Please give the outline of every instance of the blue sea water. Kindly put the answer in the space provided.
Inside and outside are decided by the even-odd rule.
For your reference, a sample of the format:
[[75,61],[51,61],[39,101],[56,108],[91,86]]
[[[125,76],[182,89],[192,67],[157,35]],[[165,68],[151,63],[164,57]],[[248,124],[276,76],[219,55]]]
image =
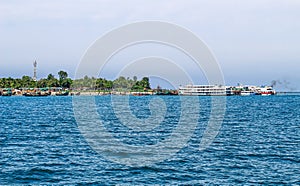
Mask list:
[[[234,185],[277,184],[300,185],[300,96],[287,96],[273,96],[263,97],[259,96],[239,97],[226,97],[226,113],[220,130],[213,142],[207,149],[200,151],[199,145],[210,116],[210,97],[199,97],[200,107],[198,124],[189,141],[179,152],[164,161],[150,165],[137,167],[128,166],[111,161],[101,154],[96,152],[87,142],[80,131],[73,112],[72,97],[0,97],[0,146],[1,150],[0,161],[1,170],[0,175],[0,185],[13,184],[59,184],[63,185],[84,184],[114,185],[119,184],[141,185],[150,184],[170,184],[174,185],[181,184],[187,185],[202,184]],[[121,139],[123,143],[134,145],[153,145],[164,139],[169,137],[180,119],[180,101],[178,96],[171,96],[159,97],[165,101],[167,110],[165,117],[159,126],[150,131],[138,133],[130,130],[121,123],[115,115],[111,103],[111,96],[96,96],[97,111],[107,130],[116,138]],[[130,105],[131,111],[137,118],[144,119],[151,115],[148,105],[153,96],[130,97]]]

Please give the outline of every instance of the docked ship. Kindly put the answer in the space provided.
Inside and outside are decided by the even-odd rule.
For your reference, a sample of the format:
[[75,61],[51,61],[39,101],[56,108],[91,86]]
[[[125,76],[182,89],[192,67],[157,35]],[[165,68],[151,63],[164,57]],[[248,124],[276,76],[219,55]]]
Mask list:
[[264,96],[275,95],[276,93],[276,91],[271,87],[265,86],[267,87],[261,87],[259,90],[260,95]]
[[241,85],[235,86],[212,85],[185,85],[187,86],[179,87],[178,94],[179,95],[200,96],[225,96],[238,95],[242,96],[259,95],[266,96],[271,95],[275,95],[276,91],[270,86],[260,86],[262,87],[256,86],[245,86]]
[[198,96],[226,96],[226,87],[222,85],[185,85],[187,86],[179,87],[178,94],[181,95]]

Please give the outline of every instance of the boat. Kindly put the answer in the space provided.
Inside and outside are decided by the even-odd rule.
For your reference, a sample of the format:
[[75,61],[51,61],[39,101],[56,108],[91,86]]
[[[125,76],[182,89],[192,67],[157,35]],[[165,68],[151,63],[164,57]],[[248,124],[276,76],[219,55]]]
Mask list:
[[262,96],[266,96],[275,95],[269,92],[261,92],[260,95]]
[[63,91],[61,91],[56,93],[55,95],[58,96],[68,96],[69,95],[69,91],[67,90]]
[[254,85],[248,86],[239,85],[237,86],[228,86],[226,89],[227,96],[228,95],[237,95],[242,96],[259,95],[266,96],[271,95],[275,95],[276,93],[276,91],[270,86],[252,86]]
[[4,96],[12,96],[12,89],[10,88],[4,88],[2,91],[1,95]]
[[172,95],[178,95],[178,92],[176,91],[171,91],[168,90],[164,91],[159,91],[155,93],[153,94],[155,95],[159,95],[164,96],[167,95],[165,96]]
[[145,96],[152,95],[148,92],[131,92],[131,95],[136,96]]
[[263,96],[268,96],[277,94],[276,93],[276,92],[272,87],[266,86],[265,87],[261,87],[259,90],[259,94]]
[[23,96],[30,97],[40,97],[49,96],[51,94],[48,88],[42,88],[38,89],[29,89],[25,91],[27,92],[23,93]]
[[198,96],[226,96],[226,87],[222,85],[185,85],[187,86],[179,87],[178,94],[181,95]]
[[43,94],[39,92],[27,92],[23,94],[23,96],[32,97],[38,97],[49,96],[49,94]]

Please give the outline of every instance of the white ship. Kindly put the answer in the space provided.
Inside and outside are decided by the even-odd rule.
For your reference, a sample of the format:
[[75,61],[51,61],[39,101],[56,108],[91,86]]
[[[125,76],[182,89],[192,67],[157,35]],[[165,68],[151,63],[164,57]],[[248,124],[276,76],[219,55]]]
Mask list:
[[260,86],[262,87],[254,86],[245,86],[241,85],[235,86],[212,85],[185,85],[187,86],[179,87],[178,93],[179,95],[196,96],[227,96],[238,95],[242,96],[259,95],[264,95],[262,96],[270,95],[274,95],[277,93],[276,92],[272,87],[268,86]]
[[179,87],[178,94],[181,95],[198,96],[226,96],[226,87],[222,85],[185,85],[187,86]]
[[263,96],[275,95],[276,93],[276,92],[272,87],[266,86],[265,87],[261,87],[259,90],[260,94]]

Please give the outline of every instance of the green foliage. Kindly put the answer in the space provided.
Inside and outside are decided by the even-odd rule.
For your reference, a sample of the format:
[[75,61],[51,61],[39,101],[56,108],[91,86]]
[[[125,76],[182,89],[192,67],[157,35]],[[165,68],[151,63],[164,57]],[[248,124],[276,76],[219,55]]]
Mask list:
[[97,81],[95,77],[90,78],[87,76],[86,76],[83,78],[74,80],[72,86],[72,88],[76,89],[85,90],[92,90],[96,89],[96,81]]
[[47,87],[59,87],[59,81],[53,76],[55,75],[49,74],[47,77]]
[[110,91],[114,90],[119,91],[144,91],[150,89],[149,77],[143,77],[142,80],[138,81],[136,75],[132,79],[128,77],[126,78],[122,76],[114,80],[108,80],[104,78],[97,78],[85,76],[84,78],[73,80],[70,78],[68,78],[68,73],[64,71],[59,71],[58,73],[59,79],[56,79],[54,75],[50,74],[45,78],[35,81],[29,76],[24,76],[20,79],[14,79],[10,77],[8,78],[0,78],[0,88],[15,88],[19,89],[24,88],[36,88],[34,87],[40,88],[53,87],[71,88],[81,90],[89,90]]
[[99,78],[96,80],[95,87],[97,90],[106,91],[112,90],[113,86],[113,82],[109,80],[107,80],[103,78]]
[[131,90],[134,91],[144,91],[150,89],[150,88],[149,78],[147,77],[143,77],[141,81],[136,81],[134,85],[132,86]]
[[68,73],[64,71],[60,71],[58,72],[59,78],[59,80],[62,80],[67,78],[68,77]]
[[47,79],[39,79],[41,80],[37,81],[37,86],[38,88],[42,88],[47,87],[48,83]]
[[128,77],[126,78],[122,76],[112,81],[111,80],[107,80],[103,78],[97,78],[97,79],[93,77],[91,78],[87,76],[83,78],[74,80],[72,86],[72,88],[83,90],[90,90],[109,91],[113,91],[111,90],[120,91],[144,91],[150,89],[149,77],[144,77],[141,81],[138,81],[136,77],[135,76],[132,80]]
[[[24,87],[29,88],[34,88],[36,84],[36,83],[31,77],[27,76],[23,76],[21,80],[22,82],[22,88],[26,88]],[[11,88],[16,88],[12,86],[11,86]]]
[[133,85],[133,80],[132,80],[129,78],[126,79],[125,77],[121,76],[120,77],[114,80],[113,83],[113,88],[119,91],[126,91],[130,90]]
[[72,80],[69,78],[68,77],[68,73],[64,71],[60,71],[58,72],[59,78],[59,85],[64,88],[70,88],[72,84]]
[[67,79],[63,79],[60,84],[62,86],[60,87],[66,88],[70,88],[73,82],[73,80],[69,78],[65,78]]
[[6,78],[0,78],[0,88],[17,88],[30,87],[34,87],[35,85],[35,81],[34,81],[28,76],[23,76],[22,79],[14,79],[10,77]]

